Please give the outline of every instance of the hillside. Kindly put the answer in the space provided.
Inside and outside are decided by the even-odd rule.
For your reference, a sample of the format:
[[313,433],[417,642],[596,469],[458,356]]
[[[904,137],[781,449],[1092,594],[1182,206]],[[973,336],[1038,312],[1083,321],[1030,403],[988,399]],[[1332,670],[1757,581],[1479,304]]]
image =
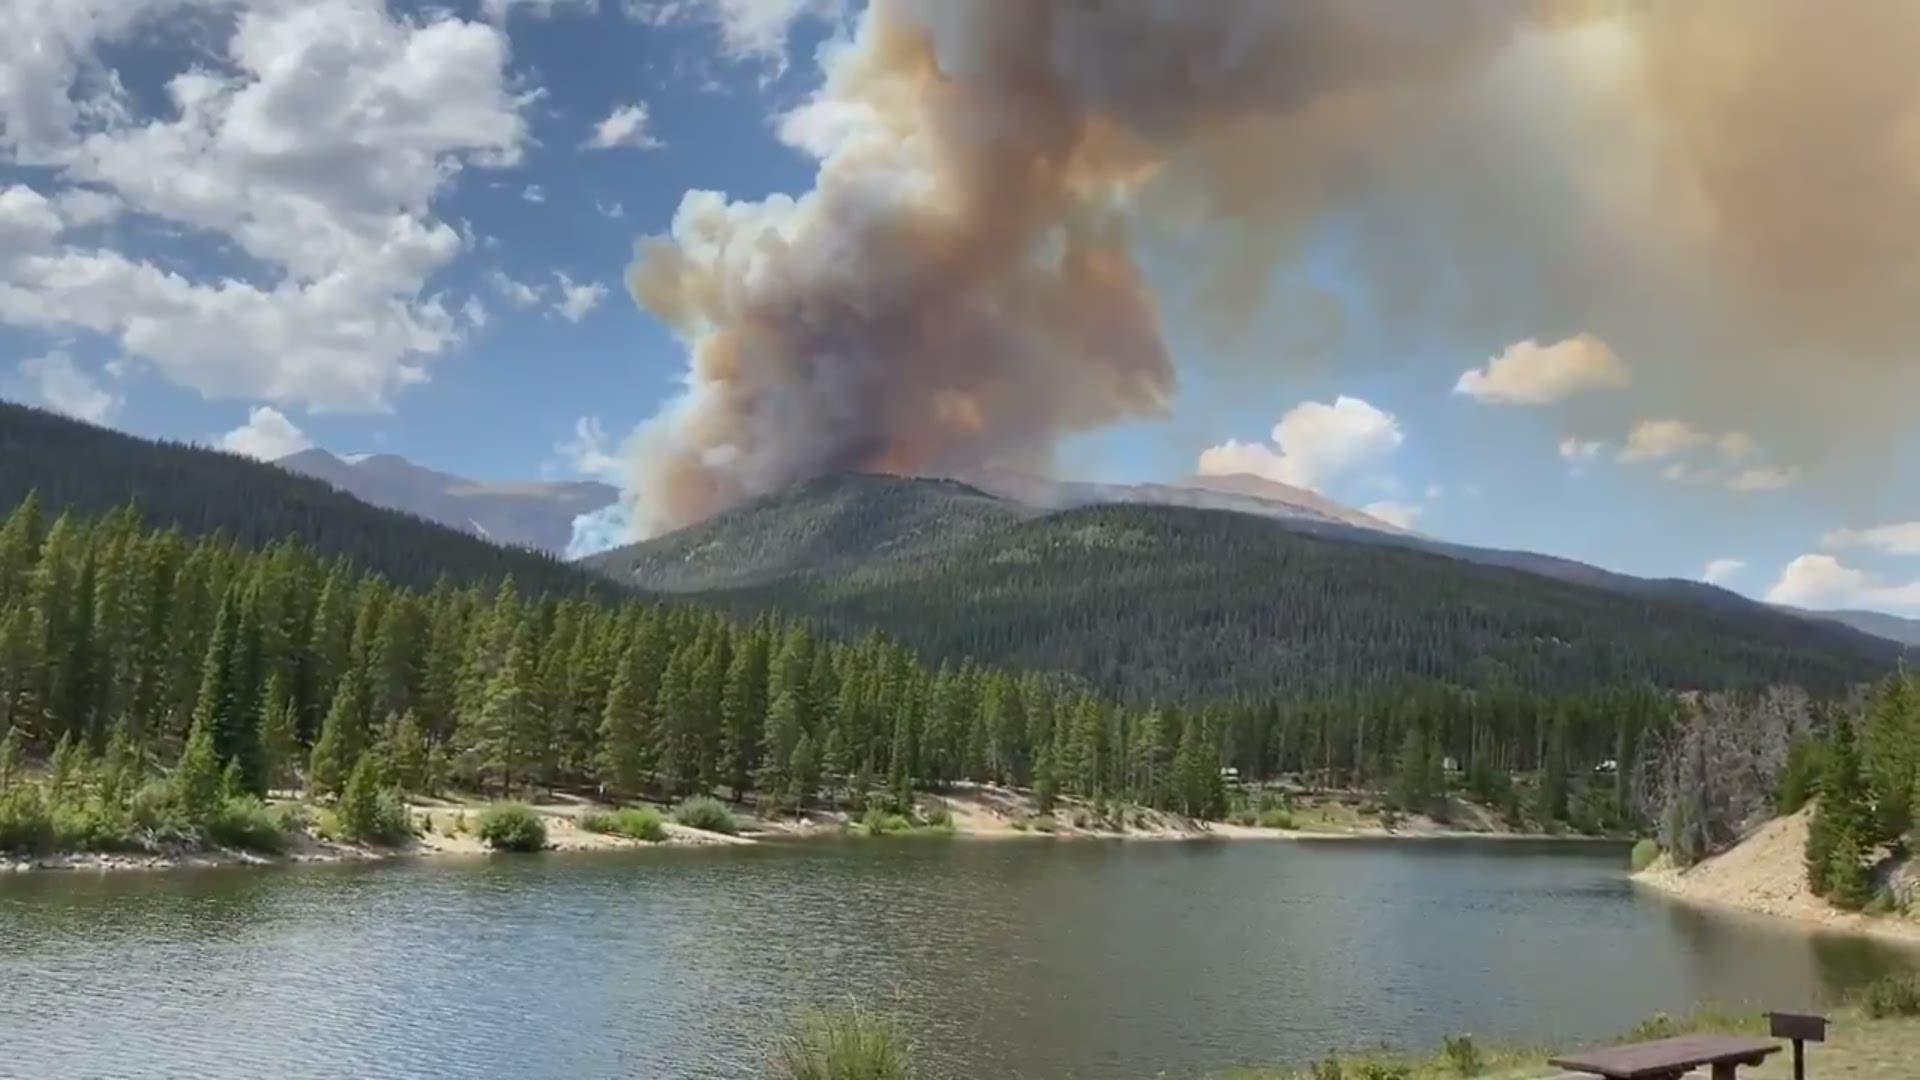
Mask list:
[[934,656],[1067,671],[1133,699],[1190,696],[1298,697],[1350,692],[1403,678],[1557,691],[1646,683],[1681,689],[1751,686],[1784,679],[1827,690],[1870,678],[1894,664],[1898,647],[1831,623],[1800,618],[1714,589],[1708,600],[1651,582],[1643,593],[1593,586],[1400,546],[1305,533],[1280,522],[1242,514],[1146,505],[1095,506],[1041,514],[952,483],[857,475],[822,479],[659,539],[589,561],[631,585],[689,592],[741,612],[769,608],[814,615],[838,630],[879,628]]
[[70,510],[89,516],[132,503],[152,525],[177,526],[190,535],[224,534],[250,549],[293,535],[322,554],[346,557],[401,584],[426,587],[443,575],[459,582],[494,582],[511,573],[525,591],[577,592],[593,586],[596,578],[540,553],[495,546],[473,536],[397,512],[372,507],[323,483],[245,458],[189,445],[145,440],[31,408],[0,401],[0,506],[12,507],[36,490],[48,511]]
[[579,516],[603,509],[618,499],[618,491],[609,485],[589,481],[502,483],[481,482],[423,467],[398,456],[387,454],[337,456],[317,447],[275,461],[278,467],[320,480],[370,505],[408,513],[503,545],[534,548],[556,555],[565,553],[573,536],[573,521]]

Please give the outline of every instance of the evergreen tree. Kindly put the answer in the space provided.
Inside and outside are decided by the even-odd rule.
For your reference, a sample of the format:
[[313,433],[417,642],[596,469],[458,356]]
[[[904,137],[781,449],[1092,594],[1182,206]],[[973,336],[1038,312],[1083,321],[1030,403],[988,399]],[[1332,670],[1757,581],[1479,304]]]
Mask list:
[[270,680],[264,695],[258,740],[263,781],[268,791],[293,787],[292,770],[299,751],[293,701],[285,689],[282,677],[276,674]]
[[813,740],[809,734],[802,732],[794,746],[788,771],[790,783],[789,795],[796,810],[803,810],[812,798],[819,784],[819,761]]
[[722,748],[727,782],[737,798],[743,797],[757,767],[760,737],[767,720],[768,634],[763,627],[755,627],[735,651],[728,669],[721,707],[724,734]]
[[349,764],[358,761],[365,747],[365,716],[367,693],[364,676],[350,669],[342,676],[311,753],[308,772],[308,788],[313,794],[326,795],[338,793],[348,776]]
[[206,821],[217,811],[226,795],[224,773],[217,754],[212,733],[206,725],[196,721],[190,730],[186,745],[171,777],[172,793],[175,801],[190,821]]
[[644,691],[642,652],[646,643],[637,639],[616,671],[600,726],[600,775],[603,782],[619,796],[630,798],[639,793],[651,764],[648,735],[648,715],[652,705]]
[[22,763],[23,755],[19,730],[9,726],[0,738],[0,793],[5,793],[12,785],[15,779],[22,775],[23,767]]
[[429,747],[424,729],[413,712],[409,711],[400,717],[390,717],[383,733],[380,756],[385,765],[385,780],[403,792],[416,793],[429,791]]
[[[1860,761],[1851,725],[1842,719],[1835,727],[1822,784],[1822,795],[1810,827],[1806,856],[1810,885],[1816,893],[1833,897],[1839,888],[1856,889],[1854,872],[1868,847],[1862,837],[1872,826]],[[1836,900],[1852,900],[1851,894]]]
[[757,784],[761,791],[772,793],[786,792],[798,783],[792,768],[800,742],[807,737],[801,726],[800,690],[788,687],[774,702],[768,714],[763,757]]

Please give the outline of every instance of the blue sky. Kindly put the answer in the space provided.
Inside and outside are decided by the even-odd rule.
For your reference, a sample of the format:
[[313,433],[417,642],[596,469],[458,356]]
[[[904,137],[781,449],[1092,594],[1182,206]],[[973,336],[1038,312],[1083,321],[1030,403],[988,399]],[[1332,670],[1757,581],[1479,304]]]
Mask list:
[[[665,233],[686,191],[711,188],[743,202],[811,189],[820,162],[776,135],[777,122],[821,87],[821,46],[847,42],[861,14],[831,0],[470,0],[448,5],[354,0],[75,0],[0,14],[0,58],[0,393],[131,431],[269,455],[312,444],[343,452],[375,449],[483,479],[577,475],[680,392],[686,349],[626,294],[636,238]],[[1821,498],[1822,462],[1792,458],[1759,416],[1690,416],[1640,396],[1651,368],[1579,337],[1582,326],[1548,324],[1478,342],[1418,347],[1368,322],[1364,303],[1348,304],[1348,324],[1308,358],[1276,362],[1271,340],[1223,344],[1185,324],[1169,298],[1166,335],[1180,379],[1168,416],[1128,420],[1063,440],[1056,457],[1062,474],[1108,480],[1175,479],[1210,459],[1318,489],[1451,540],[1554,552],[1645,575],[1713,578],[1753,595],[1920,613],[1920,515],[1896,462],[1842,503]],[[1329,226],[1310,243],[1305,272],[1335,293],[1363,294],[1341,253],[1353,240]],[[1143,250],[1146,276],[1171,299],[1188,272],[1176,253]],[[605,436],[596,446],[577,445],[583,424]],[[1895,453],[1912,464],[1911,437]]]

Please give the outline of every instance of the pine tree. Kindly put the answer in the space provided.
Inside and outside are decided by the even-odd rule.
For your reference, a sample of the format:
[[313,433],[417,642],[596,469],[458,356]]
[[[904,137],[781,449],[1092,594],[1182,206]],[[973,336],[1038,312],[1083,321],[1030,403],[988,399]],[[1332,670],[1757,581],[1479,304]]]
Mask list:
[[618,795],[629,798],[638,795],[652,763],[649,751],[649,715],[652,705],[642,686],[644,676],[642,658],[643,642],[637,640],[617,668],[601,722],[599,768],[602,781]]
[[534,686],[537,675],[537,647],[532,620],[522,620],[512,639],[503,663],[489,682],[474,747],[477,761],[476,771],[483,779],[493,777],[502,793],[513,791],[516,783],[530,782],[543,726]]
[[1816,893],[1842,900],[1837,891],[1857,887],[1853,873],[1868,848],[1862,837],[1872,826],[1860,761],[1851,725],[1843,719],[1835,725],[1822,784],[1822,795],[1811,824],[1806,854],[1810,885]]
[[342,676],[311,752],[308,773],[308,790],[314,794],[327,795],[338,793],[348,777],[350,763],[357,762],[366,744],[366,711],[367,693],[364,676],[350,669]]
[[12,785],[16,777],[22,776],[23,768],[22,762],[23,756],[20,734],[17,728],[8,726],[0,738],[0,793],[6,792]]
[[721,707],[721,714],[724,731],[722,746],[727,782],[737,798],[742,798],[758,764],[761,735],[767,719],[768,635],[764,628],[755,628],[735,651],[727,672]]
[[1396,761],[1393,796],[1399,810],[1410,813],[1422,812],[1433,793],[1430,787],[1431,777],[1427,739],[1418,729],[1408,728]]
[[1870,833],[1862,837],[1863,842],[1876,841],[1892,843],[1900,839],[1913,825],[1913,801],[1916,784],[1920,782],[1920,687],[1916,687],[1909,673],[1902,669],[1885,679],[1873,695],[1860,741],[1863,769],[1873,808]]
[[186,745],[170,779],[174,799],[188,820],[198,823],[208,821],[218,809],[226,795],[224,773],[216,752],[212,733],[206,725],[196,721],[190,730]]
[[292,787],[294,761],[299,751],[294,728],[295,719],[292,701],[285,691],[282,678],[276,674],[268,684],[260,711],[260,726],[257,741],[259,746],[261,774],[267,793]]
[[792,768],[799,744],[806,735],[801,726],[800,690],[790,687],[781,693],[768,712],[763,754],[757,784],[760,791],[771,794],[786,792],[797,783]]
[[401,716],[389,718],[382,734],[380,756],[385,765],[385,781],[407,793],[426,792],[428,788],[430,750],[424,730],[417,717],[411,710]]
[[819,759],[812,737],[804,731],[795,743],[788,771],[790,783],[789,793],[796,810],[804,810],[819,785]]

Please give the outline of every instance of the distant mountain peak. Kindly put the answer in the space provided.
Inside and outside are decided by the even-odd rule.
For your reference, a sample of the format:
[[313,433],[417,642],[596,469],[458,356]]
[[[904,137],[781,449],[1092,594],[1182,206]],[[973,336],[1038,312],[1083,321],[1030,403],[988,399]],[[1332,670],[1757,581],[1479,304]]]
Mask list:
[[1105,503],[1148,504],[1231,511],[1284,520],[1341,525],[1400,536],[1412,536],[1417,534],[1312,491],[1248,474],[1198,475],[1171,482],[1111,483],[1055,479],[1013,468],[993,466],[961,473],[959,479],[993,495],[1036,508],[1056,509]]
[[505,545],[539,549],[558,555],[565,553],[573,536],[575,518],[607,508],[617,500],[618,492],[610,486],[590,481],[548,482],[493,482],[477,481],[425,467],[396,454],[363,452],[340,455],[315,447],[280,459],[275,464],[288,471],[316,478],[371,505],[401,511]]

